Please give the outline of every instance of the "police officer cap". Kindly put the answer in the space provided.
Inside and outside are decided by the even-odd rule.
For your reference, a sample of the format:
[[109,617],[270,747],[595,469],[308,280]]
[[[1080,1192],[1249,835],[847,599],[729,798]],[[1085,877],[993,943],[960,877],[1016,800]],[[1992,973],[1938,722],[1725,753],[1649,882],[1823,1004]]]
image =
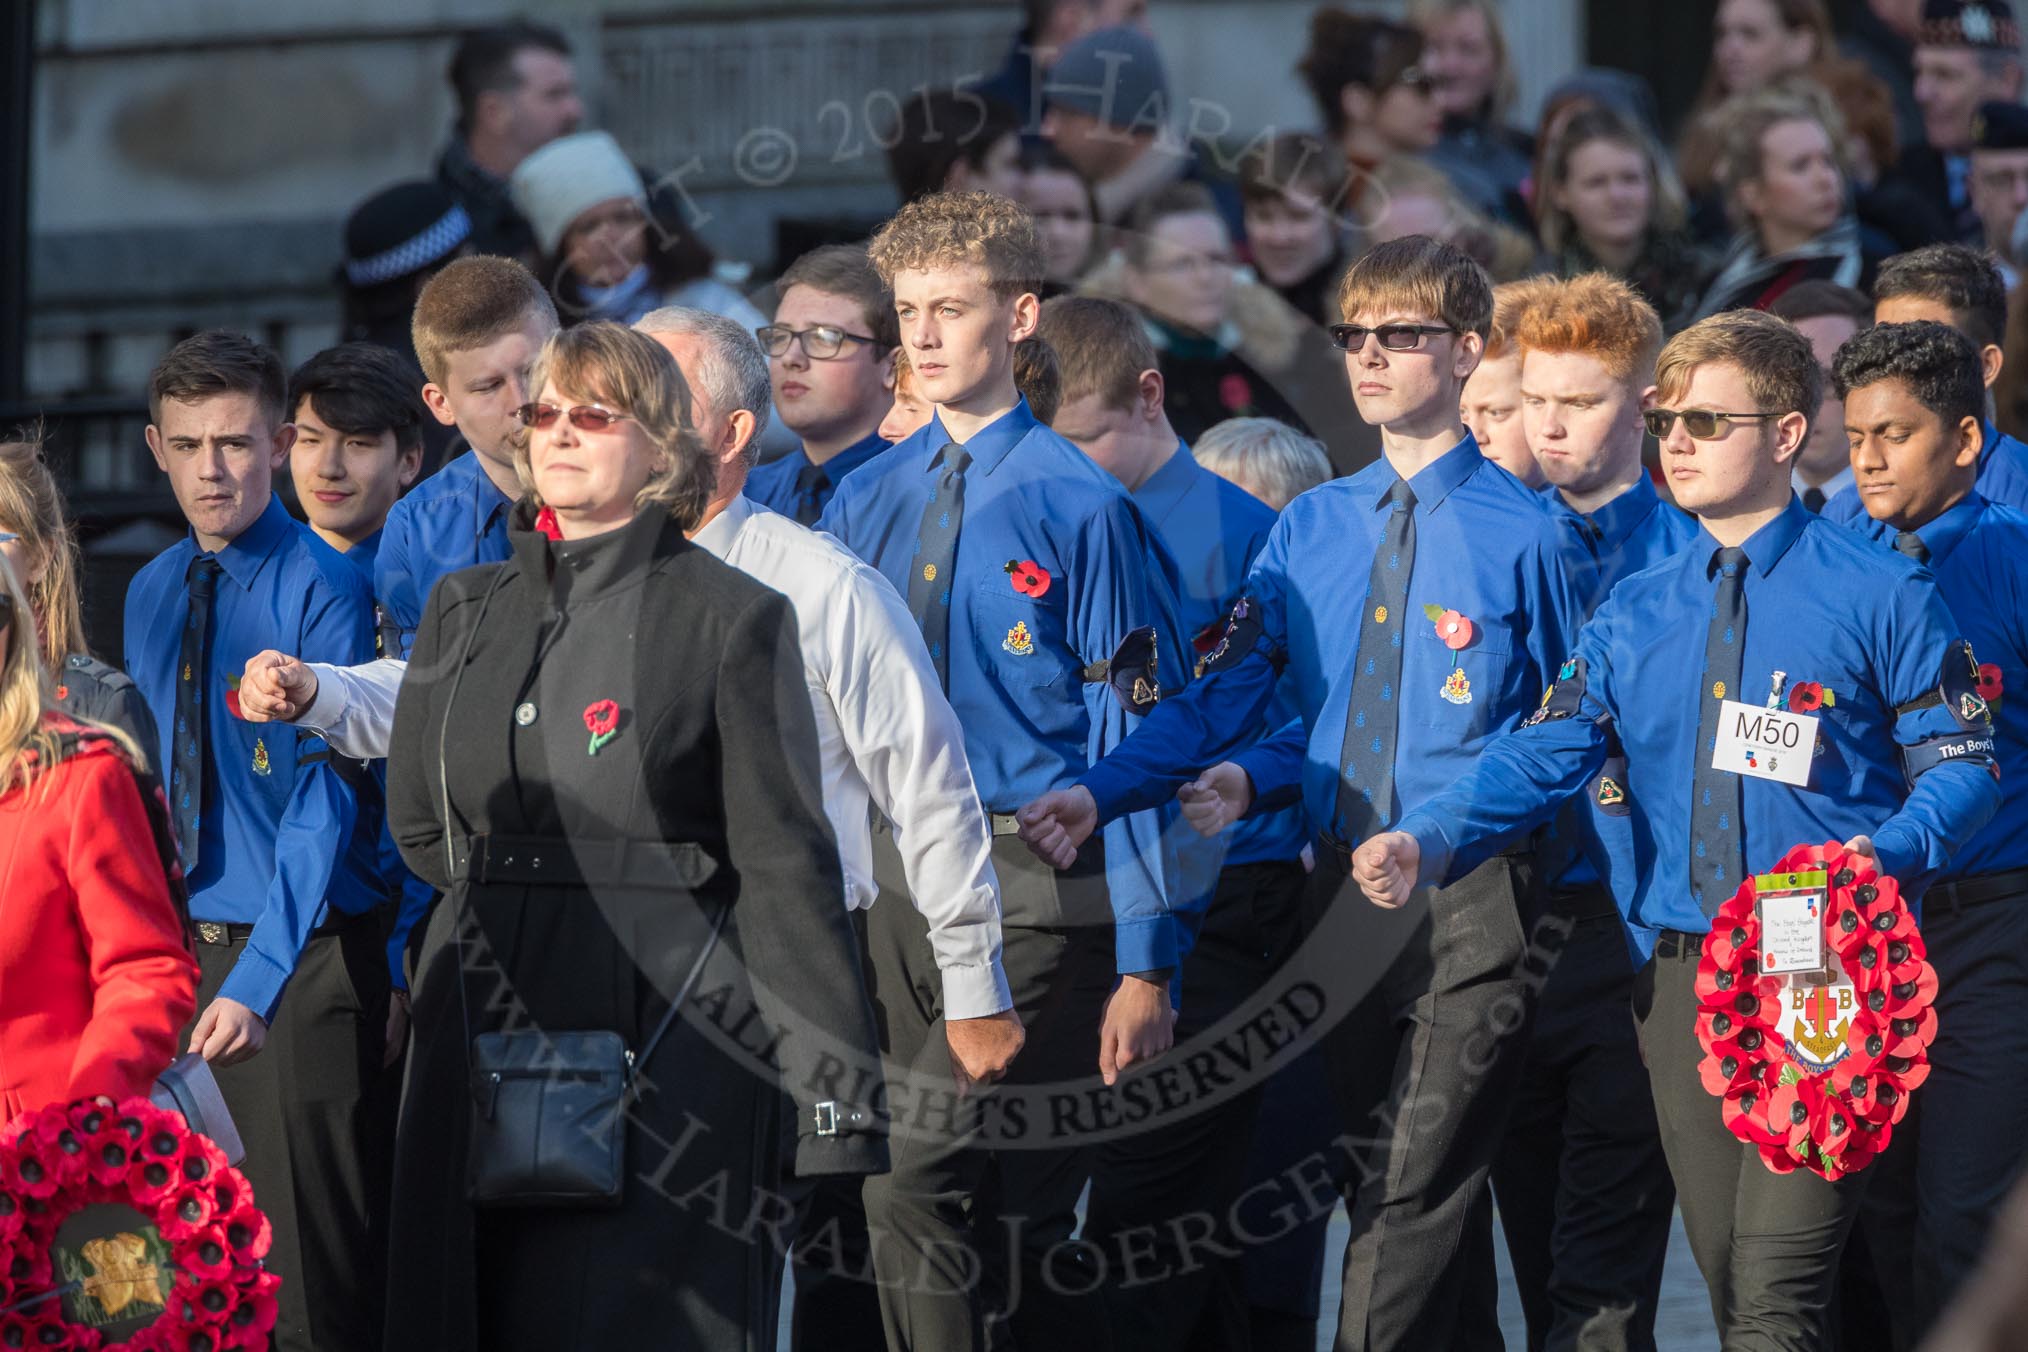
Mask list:
[[1924,0],[1918,45],[1988,49],[2018,52],[2021,38],[2009,0]]

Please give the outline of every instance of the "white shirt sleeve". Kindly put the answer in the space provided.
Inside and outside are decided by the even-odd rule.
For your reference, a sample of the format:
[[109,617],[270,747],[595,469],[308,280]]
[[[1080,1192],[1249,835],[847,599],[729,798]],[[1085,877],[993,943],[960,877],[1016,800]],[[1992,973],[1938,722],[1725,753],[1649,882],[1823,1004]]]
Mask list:
[[1001,906],[991,858],[992,836],[965,754],[962,726],[939,685],[918,630],[899,595],[885,579],[861,565],[833,595],[825,627],[829,632],[830,692],[850,757],[868,786],[873,803],[893,825],[910,892],[929,925],[929,939],[941,972],[946,1019],[980,1018],[1013,1007],[1001,960]]
[[308,664],[318,681],[318,693],[295,724],[321,732],[331,747],[343,756],[358,759],[382,759],[388,754],[396,700],[408,662],[401,659],[384,657],[357,667],[340,667],[319,663]]

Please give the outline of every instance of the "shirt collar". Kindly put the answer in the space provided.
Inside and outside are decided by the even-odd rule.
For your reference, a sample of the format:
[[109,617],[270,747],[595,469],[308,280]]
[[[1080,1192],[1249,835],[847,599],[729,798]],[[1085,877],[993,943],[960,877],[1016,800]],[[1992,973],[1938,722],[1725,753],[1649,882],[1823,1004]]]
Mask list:
[[[1424,467],[1409,479],[1418,506],[1426,513],[1435,511],[1449,495],[1479,470],[1485,459],[1474,436],[1468,430],[1457,445]],[[1384,457],[1377,463],[1385,468],[1377,478],[1373,505],[1376,509],[1386,503],[1394,485],[1401,479]]]
[[[1764,577],[1768,575],[1816,516],[1801,505],[1800,500],[1792,492],[1782,512],[1743,542],[1742,547],[1753,570]],[[1700,525],[1698,548],[1690,553],[1707,576],[1711,575],[1716,552],[1721,547],[1706,527]]]
[[[1984,514],[1988,501],[1973,490],[1936,517],[1913,531],[1928,549],[1931,564],[1940,563],[1976,526]],[[1891,545],[1896,531],[1882,522],[1882,539]]]
[[[1017,402],[1008,412],[978,431],[969,442],[960,443],[969,454],[973,463],[989,475],[1000,465],[1015,446],[1039,425],[1030,411],[1026,399],[1017,397]],[[929,454],[924,459],[925,469],[936,469],[940,464],[940,454],[944,446],[954,440],[944,429],[939,411],[922,431]]]
[[720,512],[693,535],[692,542],[722,561],[727,557],[740,532],[756,510],[755,504],[742,494],[734,497]]
[[[271,492],[268,504],[249,526],[214,555],[227,575],[244,589],[252,588],[267,560],[280,542],[288,536],[293,523],[279,497]],[[194,531],[189,538],[195,547]]]
[[1643,472],[1629,489],[1588,515],[1600,534],[1602,543],[1607,549],[1616,550],[1661,506],[1660,498],[1647,474]]
[[496,516],[512,508],[515,499],[502,492],[487,473],[479,454],[475,449],[468,449],[464,454],[451,462],[441,473],[461,473],[468,479],[469,491],[481,515],[481,529],[489,527]]
[[[875,432],[838,452],[823,465],[830,482],[835,485],[851,472],[891,446]],[[811,464],[806,452],[800,449],[797,453],[805,466]]]
[[1978,471],[1982,472],[1987,469],[1992,458],[1996,453],[2001,443],[2002,437],[1994,423],[1986,420],[1982,425],[1982,445],[1978,463]]
[[1131,496],[1151,518],[1159,522],[1178,506],[1196,484],[1198,474],[1203,472],[1186,445],[1179,440],[1172,454]]

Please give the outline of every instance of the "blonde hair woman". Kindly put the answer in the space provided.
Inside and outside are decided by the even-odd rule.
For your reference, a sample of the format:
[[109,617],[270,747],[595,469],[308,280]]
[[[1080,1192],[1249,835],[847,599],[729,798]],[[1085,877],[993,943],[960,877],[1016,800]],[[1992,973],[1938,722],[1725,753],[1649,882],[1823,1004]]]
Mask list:
[[[669,1199],[711,1185],[745,1198],[776,1189],[785,1164],[775,1115],[785,1092],[796,1102],[795,1172],[802,1177],[884,1171],[886,1145],[869,1111],[822,1093],[818,1030],[880,1083],[878,1050],[833,836],[823,816],[816,733],[789,601],[688,542],[716,480],[675,361],[653,338],[610,323],[589,323],[553,335],[534,364],[514,463],[555,532],[516,531],[510,560],[450,575],[430,594],[395,717],[388,777],[389,826],[411,869],[444,892],[418,957],[412,1050],[396,1163],[387,1349],[506,1351],[647,1344],[673,1349],[773,1346],[772,1292],[780,1261],[763,1233],[740,1239]],[[617,1033],[657,1090],[625,1111],[626,1189],[616,1207],[473,1205],[466,1190],[474,1038],[499,1030],[512,1011],[543,1029]],[[737,1055],[669,1012],[681,1007],[685,975],[754,1017],[750,1046],[775,1045],[780,1067]],[[669,1154],[695,1120],[712,1128]],[[487,972],[466,990],[467,953]]]
[[189,949],[182,882],[161,797],[125,736],[71,719],[52,707],[52,685],[43,664],[32,605],[10,566],[0,565],[0,899],[0,1117],[75,1099],[143,1095],[175,1056],[177,1038],[194,1011],[197,967]]
[[127,735],[138,749],[158,746],[156,725],[138,688],[124,673],[92,656],[87,647],[82,613],[79,554],[63,497],[37,438],[0,442],[0,553],[25,587],[29,612],[40,635],[40,658],[53,684],[53,703],[71,716],[113,726]]

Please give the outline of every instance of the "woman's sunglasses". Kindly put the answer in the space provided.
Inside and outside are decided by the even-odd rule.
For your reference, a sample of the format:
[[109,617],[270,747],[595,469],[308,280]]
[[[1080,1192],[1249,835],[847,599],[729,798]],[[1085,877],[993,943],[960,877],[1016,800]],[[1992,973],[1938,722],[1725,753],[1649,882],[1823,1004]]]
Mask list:
[[596,405],[575,405],[566,410],[553,404],[531,402],[514,409],[514,416],[526,427],[536,430],[546,429],[555,424],[559,417],[567,417],[571,425],[579,431],[595,433],[607,431],[617,422],[629,420],[630,415],[614,412]]
[[1677,419],[1681,419],[1688,434],[1693,440],[1710,441],[1719,439],[1728,434],[1730,423],[1776,419],[1782,415],[1770,413],[1733,413],[1698,409],[1682,410],[1657,408],[1644,412],[1643,418],[1647,432],[1658,441],[1668,438]]

